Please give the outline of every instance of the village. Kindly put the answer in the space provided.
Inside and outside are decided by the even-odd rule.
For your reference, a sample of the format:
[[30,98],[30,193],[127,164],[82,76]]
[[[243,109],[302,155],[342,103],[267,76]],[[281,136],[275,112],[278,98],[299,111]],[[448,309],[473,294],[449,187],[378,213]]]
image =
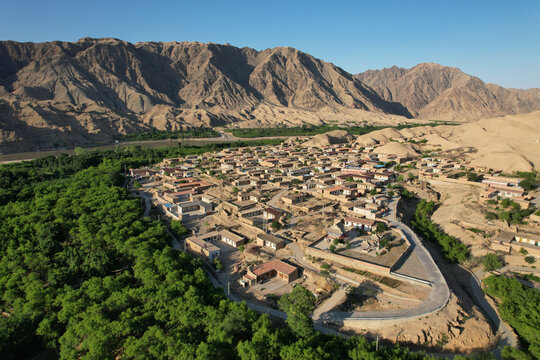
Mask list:
[[[397,208],[398,200],[412,191],[423,192],[431,181],[476,187],[484,207],[489,207],[494,199],[511,201],[512,205],[525,209],[535,206],[534,198],[519,186],[519,179],[508,177],[486,168],[472,168],[454,156],[386,153],[377,146],[366,146],[350,141],[324,146],[311,146],[303,138],[291,138],[280,145],[224,149],[220,152],[167,159],[149,168],[129,169],[130,188],[151,206],[150,216],[168,222],[180,222],[190,233],[178,239],[181,249],[201,258],[219,286],[239,299],[276,309],[278,298],[300,284],[316,295],[318,307],[314,315],[331,323],[334,314],[369,314],[373,319],[385,312],[388,317],[418,316],[419,304],[431,304],[422,314],[430,314],[445,307],[451,296],[444,278],[430,256],[420,253],[421,241],[414,243],[410,229],[402,226]],[[504,255],[518,255],[524,252],[535,258],[540,258],[540,216],[532,212],[527,218],[528,226],[510,226],[483,239],[482,249]],[[343,315],[334,315],[341,320],[348,319]]]

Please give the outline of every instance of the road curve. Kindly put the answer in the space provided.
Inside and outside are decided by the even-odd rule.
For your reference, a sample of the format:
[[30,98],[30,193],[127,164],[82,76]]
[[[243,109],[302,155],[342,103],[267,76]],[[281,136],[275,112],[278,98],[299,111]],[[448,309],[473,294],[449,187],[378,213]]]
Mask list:
[[396,215],[399,198],[392,198],[389,204],[390,212],[387,218],[390,224],[402,231],[409,241],[413,248],[409,254],[415,253],[418,258],[424,267],[428,276],[432,289],[429,296],[421,303],[414,308],[388,311],[354,312],[330,312],[321,315],[320,320],[328,322],[351,320],[390,320],[414,318],[427,315],[437,311],[445,307],[449,300],[450,294],[450,290],[443,275],[427,250],[423,245],[421,239],[408,226],[403,223],[398,221]]

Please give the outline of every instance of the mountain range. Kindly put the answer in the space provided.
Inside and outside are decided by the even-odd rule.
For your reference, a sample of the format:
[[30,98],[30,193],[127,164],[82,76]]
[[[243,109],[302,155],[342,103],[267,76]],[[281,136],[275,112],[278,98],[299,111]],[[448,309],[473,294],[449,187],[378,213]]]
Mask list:
[[332,64],[290,47],[280,47],[259,51],[249,48],[239,48],[226,44],[187,42],[144,42],[134,44],[116,39],[83,38],[76,42],[23,43],[11,41],[0,41],[0,152],[25,151],[51,147],[53,143],[70,146],[101,141],[110,141],[115,135],[152,130],[175,130],[193,126],[282,126],[304,124],[320,124],[327,121],[354,124],[391,124],[422,120],[472,121],[487,117],[529,112],[540,109],[540,89],[516,90],[485,83],[456,69],[435,64],[421,64],[410,69],[395,67],[353,75]]

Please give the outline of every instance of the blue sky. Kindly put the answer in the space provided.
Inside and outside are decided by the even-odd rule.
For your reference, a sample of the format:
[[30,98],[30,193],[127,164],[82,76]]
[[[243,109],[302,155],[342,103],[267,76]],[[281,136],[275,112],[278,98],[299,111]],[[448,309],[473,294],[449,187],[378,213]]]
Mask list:
[[291,46],[333,63],[352,73],[392,66],[410,67],[422,62],[433,62],[456,67],[487,82],[518,88],[540,87],[540,0],[483,0],[453,1],[425,0],[378,1],[258,0],[245,1],[227,0],[169,1],[110,0],[106,1],[14,0],[3,2],[0,17],[0,39],[38,42],[56,40],[74,41],[82,37],[115,37],[132,42],[145,41],[194,41],[224,43],[261,49],[278,46]]

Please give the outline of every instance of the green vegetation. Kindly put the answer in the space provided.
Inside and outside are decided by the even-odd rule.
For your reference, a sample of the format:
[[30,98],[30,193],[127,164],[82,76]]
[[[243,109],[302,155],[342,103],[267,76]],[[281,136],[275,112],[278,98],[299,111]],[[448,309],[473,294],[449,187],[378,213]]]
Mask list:
[[179,220],[171,220],[170,226],[171,230],[175,233],[175,235],[179,237],[183,237],[189,234],[190,232],[190,230],[185,227]]
[[467,180],[471,182],[476,182],[480,181],[481,178],[482,177],[473,172],[468,172],[466,173],[467,177]]
[[523,219],[532,214],[536,209],[533,205],[526,209],[521,209],[520,205],[508,198],[503,198],[499,203],[502,208],[496,208],[497,212],[487,211],[484,217],[489,220],[493,220],[497,219],[507,221],[514,224],[524,224]]
[[408,139],[407,142],[414,144],[424,144],[428,142],[427,139],[424,139],[417,141],[414,139]]
[[215,269],[219,271],[221,271],[223,269],[223,265],[221,261],[217,258],[215,258],[212,264]]
[[312,335],[314,331],[311,316],[315,309],[316,301],[315,296],[308,290],[300,285],[295,287],[291,293],[283,295],[278,302],[279,308],[287,313],[287,319],[286,321],[289,326],[296,335],[302,338],[306,338]]
[[183,130],[169,130],[155,131],[135,133],[132,134],[116,136],[115,139],[119,140],[136,141],[156,140],[171,139],[199,138],[213,138],[221,136],[218,132],[211,128],[200,127],[198,128],[194,128]]
[[205,273],[200,259],[172,249],[164,224],[143,217],[140,199],[132,197],[124,187],[123,169],[156,163],[164,157],[206,153],[212,147],[191,148],[147,149],[133,147],[120,151],[89,152],[76,156],[49,157],[28,162],[0,166],[0,353],[3,359],[113,359],[122,358],[153,359],[332,359],[426,359],[423,353],[411,353],[405,348],[398,346],[375,348],[375,344],[361,337],[341,338],[308,330],[309,321],[304,314],[311,312],[312,302],[308,294],[300,294],[309,301],[296,303],[296,297],[282,302],[292,318],[289,322],[294,327],[274,327],[268,316],[255,313],[244,304],[227,300],[222,290],[214,288]]
[[282,224],[277,220],[273,220],[271,224],[272,229],[275,231],[277,231],[281,229],[282,228]]
[[401,281],[390,278],[385,276],[379,275],[363,270],[352,268],[347,267],[343,267],[343,270],[361,275],[369,278],[375,281],[391,287],[393,288],[397,288],[399,286],[403,284]]
[[538,181],[535,179],[525,179],[521,181],[520,180],[519,185],[526,191],[530,191],[535,189],[538,185]]
[[516,176],[522,179],[519,183],[519,187],[520,185],[525,191],[529,191],[533,190],[538,186],[539,182],[539,176],[537,173],[533,172],[516,172],[515,175]]
[[456,262],[463,263],[469,258],[469,251],[466,245],[461,242],[456,238],[446,234],[435,224],[431,222],[430,217],[435,209],[435,202],[428,202],[422,199],[417,206],[412,224],[417,232],[425,239],[438,243],[445,258],[449,261],[454,263]]
[[540,277],[537,276],[533,274],[527,274],[515,272],[510,272],[516,277],[525,280],[533,282],[540,282]]
[[388,230],[388,227],[386,223],[380,222],[376,224],[376,233],[382,233]]
[[232,129],[230,130],[234,136],[242,138],[267,137],[280,136],[303,136],[316,135],[335,130],[345,130],[354,135],[363,135],[378,130],[386,128],[394,128],[398,130],[406,128],[412,128],[420,126],[456,125],[455,123],[438,121],[430,123],[422,124],[417,123],[413,124],[405,124],[394,126],[373,126],[369,125],[361,126],[349,126],[331,125],[327,124],[314,126],[305,125],[292,127],[264,128],[244,128]]
[[529,264],[532,264],[536,262],[535,258],[532,256],[527,256],[523,259]]
[[499,259],[496,254],[491,253],[484,255],[482,262],[485,271],[492,271],[501,268],[503,265],[501,261]]
[[352,286],[347,289],[346,294],[346,299],[344,305],[346,311],[354,311],[358,307],[363,305],[365,301],[371,298],[376,296],[379,291],[375,288],[366,286],[360,286],[354,287]]
[[504,355],[512,355],[505,358],[516,359],[536,359],[540,358],[540,311],[538,307],[540,303],[540,291],[525,286],[515,279],[503,277],[490,276],[483,281],[485,287],[485,291],[488,295],[498,299],[501,318],[512,326],[518,334],[523,345],[528,350],[522,351],[515,349],[507,349]]
[[454,173],[447,175],[448,178],[453,179],[458,179],[462,177],[467,175],[467,173],[463,172],[458,172]]

